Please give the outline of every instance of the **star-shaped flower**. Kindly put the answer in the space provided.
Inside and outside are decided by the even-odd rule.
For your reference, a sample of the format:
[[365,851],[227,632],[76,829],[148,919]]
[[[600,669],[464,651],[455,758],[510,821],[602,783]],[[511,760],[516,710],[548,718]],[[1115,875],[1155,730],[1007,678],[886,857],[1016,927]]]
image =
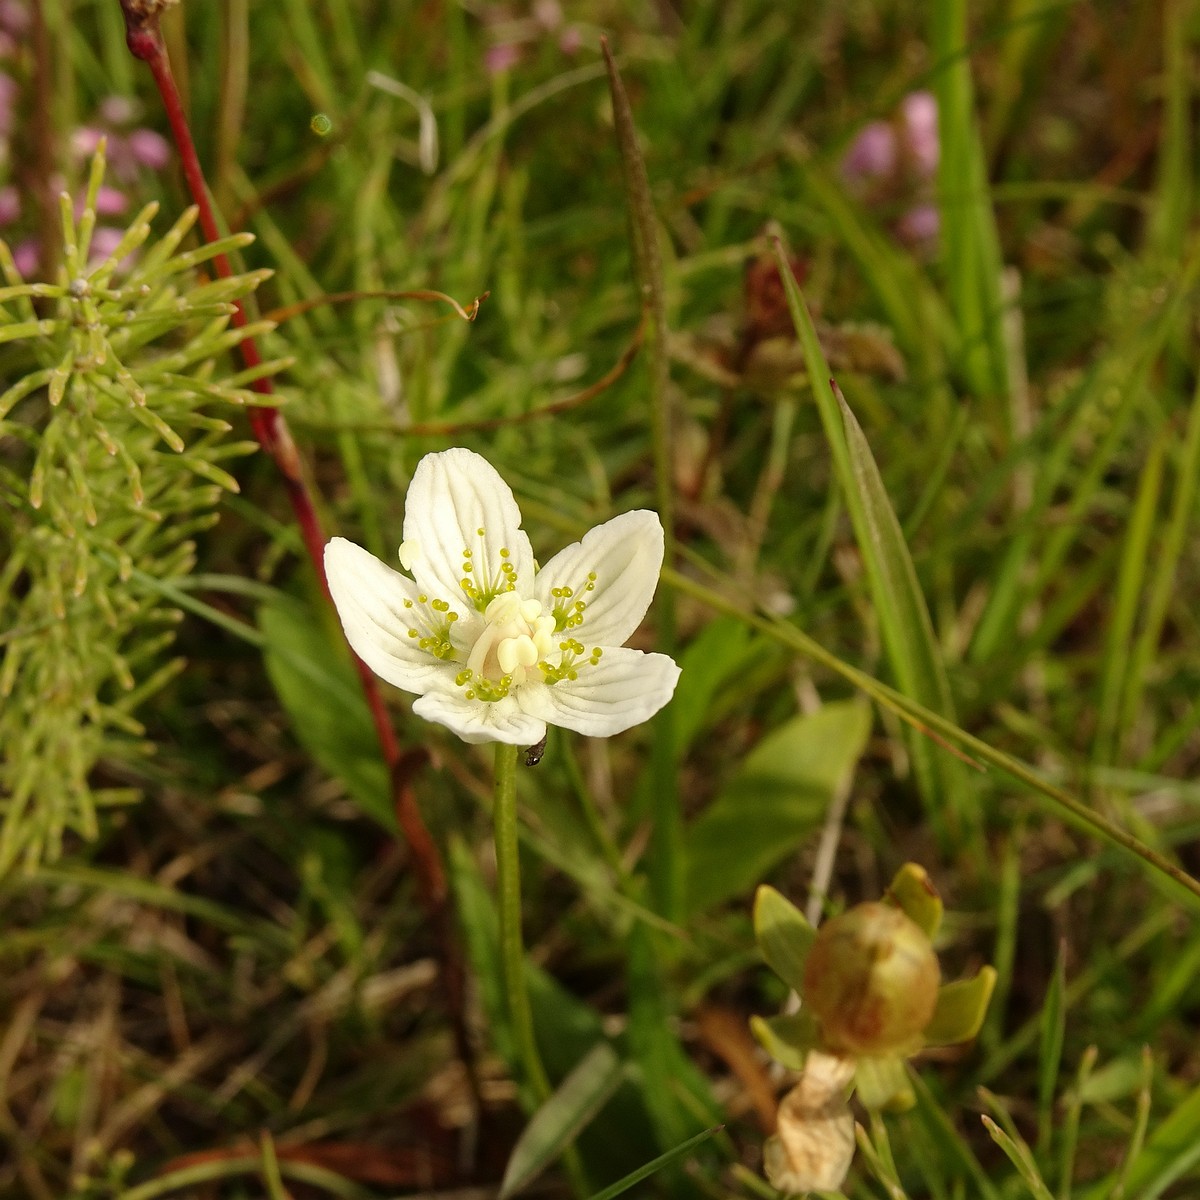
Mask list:
[[446,726],[466,741],[534,745],[543,738],[549,723],[590,736],[610,736],[644,721],[668,703],[680,672],[670,657],[623,647],[648,610],[663,559],[663,531],[656,513],[640,510],[624,513],[594,529],[538,569],[511,490],[485,458],[458,447],[422,458],[407,492],[400,561],[411,577],[394,570],[354,543],[334,537],[325,548],[325,564],[330,591],[351,647],[372,670],[395,686],[418,695],[413,713]]

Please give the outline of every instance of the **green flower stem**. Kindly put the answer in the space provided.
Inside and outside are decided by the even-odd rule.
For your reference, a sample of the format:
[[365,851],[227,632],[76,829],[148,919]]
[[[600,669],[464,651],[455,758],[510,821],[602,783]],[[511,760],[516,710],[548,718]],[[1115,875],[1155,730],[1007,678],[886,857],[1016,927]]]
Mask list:
[[494,773],[494,832],[497,863],[497,883],[502,969],[516,1056],[524,1076],[524,1082],[535,1104],[540,1105],[549,1097],[551,1089],[537,1049],[524,971],[524,951],[521,927],[521,898],[516,796],[517,746],[496,742]]

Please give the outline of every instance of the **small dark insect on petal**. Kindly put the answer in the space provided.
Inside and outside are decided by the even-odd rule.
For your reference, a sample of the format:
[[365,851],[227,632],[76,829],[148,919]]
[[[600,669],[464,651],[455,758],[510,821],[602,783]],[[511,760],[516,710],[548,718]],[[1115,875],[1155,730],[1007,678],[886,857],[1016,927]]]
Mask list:
[[547,735],[544,735],[535,745],[528,747],[525,753],[525,765],[528,767],[534,767],[540,762],[544,754],[546,746]]

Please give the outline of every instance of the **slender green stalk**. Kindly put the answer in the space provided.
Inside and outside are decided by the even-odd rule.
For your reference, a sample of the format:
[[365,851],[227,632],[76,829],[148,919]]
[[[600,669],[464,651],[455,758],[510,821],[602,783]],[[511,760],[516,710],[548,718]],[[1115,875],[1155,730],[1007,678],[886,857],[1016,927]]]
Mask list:
[[1178,598],[1177,575],[1185,550],[1200,470],[1200,382],[1198,382],[1189,413],[1183,447],[1176,468],[1176,480],[1169,518],[1157,550],[1153,552],[1155,566],[1148,583],[1141,628],[1132,654],[1126,691],[1119,717],[1119,729],[1130,731],[1151,674],[1154,660],[1171,603]]
[[[673,469],[673,443],[665,279],[652,196],[630,104],[607,40],[600,40],[609,77],[616,137],[622,161],[636,279],[642,296],[645,353],[650,369],[650,426],[655,472],[655,500],[664,531],[664,563],[673,567],[676,560]],[[670,920],[680,921],[684,908],[683,832],[678,790],[676,741],[674,709],[669,704],[654,717],[653,763],[653,827],[649,858],[652,891],[658,911]],[[665,597],[657,605],[657,647],[664,653],[673,654],[676,640],[676,618],[673,598]]]
[[496,742],[494,774],[495,795],[493,816],[497,871],[498,910],[503,975],[516,1058],[524,1075],[524,1083],[535,1105],[539,1105],[549,1097],[551,1089],[537,1049],[524,971],[524,951],[521,927],[521,898],[516,796],[517,746]]
[[993,766],[1050,802],[1063,818],[1085,832],[1103,837],[1150,868],[1149,878],[1161,877],[1179,886],[1167,893],[1195,910],[1200,902],[1200,882],[1173,862],[1066,791],[1043,778],[1035,769],[995,748],[935,712],[845,662],[790,623],[759,616],[676,571],[664,567],[661,580],[669,586],[699,600],[716,611],[727,613],[840,675],[917,730],[947,745],[956,745],[980,762]]

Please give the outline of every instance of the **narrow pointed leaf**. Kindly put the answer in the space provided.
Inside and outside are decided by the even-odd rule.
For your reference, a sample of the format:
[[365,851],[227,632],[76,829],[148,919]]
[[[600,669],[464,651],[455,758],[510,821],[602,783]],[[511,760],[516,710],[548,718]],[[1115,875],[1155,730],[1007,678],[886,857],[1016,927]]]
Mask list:
[[703,1131],[638,1169],[593,1196],[590,1200],[613,1200],[633,1186],[673,1162],[683,1157],[699,1145],[720,1131],[722,1125]]
[[1016,1141],[1007,1133],[989,1116],[984,1115],[981,1119],[988,1133],[1009,1159],[1018,1172],[1032,1196],[1037,1200],[1053,1200],[1052,1195],[1039,1174],[1030,1154],[1028,1147]]
[[943,908],[940,896],[924,868],[914,863],[907,863],[896,873],[883,899],[899,908],[932,939],[936,936],[941,923]]
[[768,965],[798,994],[803,988],[804,966],[816,932],[801,912],[774,888],[763,884],[756,892],[754,911],[754,928],[760,951]]
[[936,1046],[952,1044],[969,1040],[977,1035],[982,1024],[997,978],[996,972],[991,966],[984,966],[974,978],[944,985],[939,991],[934,1015],[923,1036],[927,1045]]
[[[774,252],[793,322],[799,339],[840,487],[845,495],[886,651],[900,691],[952,721],[954,717],[949,688],[927,608],[900,527],[865,436],[833,381],[810,314],[791,271],[783,244],[776,238]],[[909,737],[914,767],[933,824],[945,841],[955,825],[964,825],[970,814],[968,784],[959,763],[922,736]]]
[[617,1090],[624,1076],[624,1065],[609,1043],[600,1041],[575,1067],[533,1117],[515,1146],[506,1168],[500,1191],[501,1200],[516,1193],[534,1180],[574,1142],[580,1132]]
[[803,1070],[808,1053],[816,1044],[818,1037],[816,1023],[808,1013],[799,1013],[766,1018],[752,1016],[750,1022],[751,1032],[762,1047],[773,1059],[792,1070]]

